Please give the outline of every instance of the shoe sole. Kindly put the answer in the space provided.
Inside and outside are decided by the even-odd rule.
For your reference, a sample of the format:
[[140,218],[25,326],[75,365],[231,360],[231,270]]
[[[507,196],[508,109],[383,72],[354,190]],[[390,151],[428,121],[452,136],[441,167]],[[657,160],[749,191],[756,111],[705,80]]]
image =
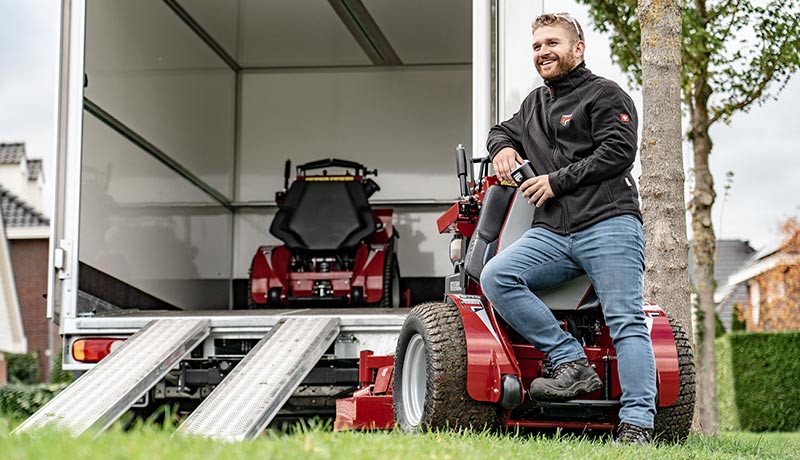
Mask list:
[[601,388],[603,384],[599,377],[584,381],[575,382],[571,387],[566,390],[560,391],[546,388],[536,392],[531,389],[534,399],[544,400],[563,401],[573,399],[577,396],[595,391]]

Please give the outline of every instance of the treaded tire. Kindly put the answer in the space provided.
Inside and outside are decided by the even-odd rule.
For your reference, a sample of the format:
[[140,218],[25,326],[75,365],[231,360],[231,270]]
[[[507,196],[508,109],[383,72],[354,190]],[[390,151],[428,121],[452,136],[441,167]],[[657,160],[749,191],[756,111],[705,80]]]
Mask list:
[[377,306],[380,308],[399,308],[401,303],[400,294],[400,277],[399,266],[395,251],[395,237],[393,237],[387,246],[386,255],[384,261],[382,296]]
[[249,274],[247,288],[247,309],[261,309],[266,308],[266,304],[260,304],[254,301],[252,297],[252,274]]
[[[394,410],[397,428],[405,432],[419,432],[449,429],[453,430],[468,429],[482,430],[496,428],[498,421],[496,405],[473,400],[466,391],[467,367],[466,343],[462,321],[456,306],[445,302],[432,302],[418,305],[408,315],[400,333],[396,352],[393,379]],[[409,367],[416,362],[419,366],[414,369],[405,367],[408,361]],[[424,356],[419,353],[420,348],[424,348]]]
[[654,422],[654,438],[656,442],[669,443],[683,443],[687,438],[691,428],[695,403],[695,367],[691,343],[684,329],[677,321],[670,317],[669,321],[673,334],[678,354],[680,382],[680,389],[678,398],[674,404],[668,407],[658,409]]

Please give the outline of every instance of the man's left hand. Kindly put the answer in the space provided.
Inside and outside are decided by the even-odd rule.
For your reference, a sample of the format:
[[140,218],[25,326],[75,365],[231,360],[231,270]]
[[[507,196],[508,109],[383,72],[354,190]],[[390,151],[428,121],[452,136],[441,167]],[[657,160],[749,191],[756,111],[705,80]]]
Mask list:
[[544,205],[546,201],[554,196],[549,180],[549,175],[540,175],[526,180],[520,187],[524,197],[528,198],[528,203],[533,204],[538,208]]

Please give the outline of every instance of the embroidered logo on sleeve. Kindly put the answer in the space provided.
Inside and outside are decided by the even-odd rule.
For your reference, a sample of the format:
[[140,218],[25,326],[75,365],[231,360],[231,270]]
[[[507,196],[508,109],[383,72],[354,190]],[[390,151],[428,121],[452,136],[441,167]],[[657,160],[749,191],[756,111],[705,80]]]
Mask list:
[[573,116],[573,114],[569,113],[571,114],[562,115],[560,120],[560,124],[563,126],[567,126],[571,120]]
[[625,123],[629,123],[630,121],[630,117],[628,114],[622,113],[619,116],[621,122]]

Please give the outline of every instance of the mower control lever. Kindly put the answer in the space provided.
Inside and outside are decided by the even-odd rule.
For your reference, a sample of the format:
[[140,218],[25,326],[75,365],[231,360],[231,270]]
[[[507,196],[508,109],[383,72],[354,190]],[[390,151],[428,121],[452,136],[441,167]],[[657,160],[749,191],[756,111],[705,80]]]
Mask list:
[[467,160],[465,147],[461,144],[459,144],[456,149],[457,157],[457,174],[459,182],[460,189],[460,193],[463,198],[466,198],[470,195],[469,192],[467,180]]
[[291,160],[287,159],[285,163],[284,178],[284,187],[283,189],[285,193],[288,190],[291,171]]

